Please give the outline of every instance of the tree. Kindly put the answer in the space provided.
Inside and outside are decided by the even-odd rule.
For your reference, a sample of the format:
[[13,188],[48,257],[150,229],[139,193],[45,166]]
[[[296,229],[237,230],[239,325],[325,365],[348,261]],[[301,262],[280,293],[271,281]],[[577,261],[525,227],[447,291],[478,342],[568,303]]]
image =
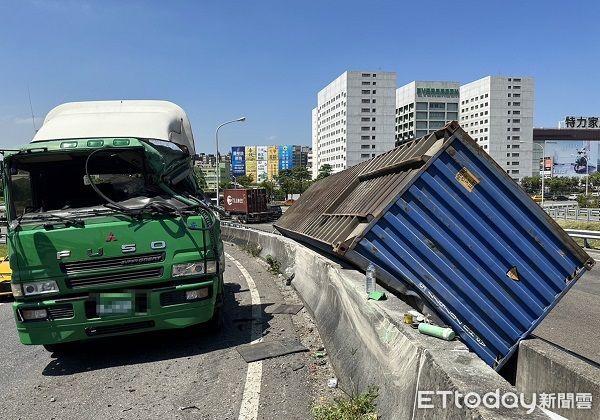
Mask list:
[[236,182],[246,188],[250,186],[253,182],[254,181],[252,176],[250,175],[246,175],[242,176],[236,177]]
[[318,174],[316,180],[320,180],[332,174],[333,170],[332,166],[329,164],[323,164],[319,169]]
[[292,176],[297,185],[296,191],[300,194],[304,193],[305,181],[309,181],[311,177],[308,170],[305,166],[297,166],[292,169]]
[[281,170],[276,178],[281,190],[285,193],[285,199],[287,199],[289,194],[293,194],[295,189],[295,182],[291,170]]
[[265,180],[259,185],[266,190],[267,198],[269,202],[273,201],[276,186],[274,181],[270,180]]
[[524,190],[528,193],[530,194],[537,193],[539,194],[541,190],[541,177],[537,176],[535,177],[525,177],[521,179],[521,185]]

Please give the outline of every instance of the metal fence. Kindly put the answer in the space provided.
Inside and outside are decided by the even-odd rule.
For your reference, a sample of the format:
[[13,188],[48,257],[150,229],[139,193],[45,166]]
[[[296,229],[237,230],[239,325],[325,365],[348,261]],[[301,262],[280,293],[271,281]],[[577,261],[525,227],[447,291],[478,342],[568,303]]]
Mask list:
[[558,219],[582,221],[600,221],[600,208],[580,208],[575,205],[554,205],[552,206],[544,206],[544,210],[553,218]]

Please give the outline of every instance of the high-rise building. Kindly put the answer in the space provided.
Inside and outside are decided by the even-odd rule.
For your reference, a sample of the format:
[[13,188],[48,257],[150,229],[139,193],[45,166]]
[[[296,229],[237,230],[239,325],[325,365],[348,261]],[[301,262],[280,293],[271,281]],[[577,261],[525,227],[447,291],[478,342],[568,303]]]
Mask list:
[[319,92],[315,119],[313,115],[313,131],[317,132],[313,136],[313,177],[324,164],[330,164],[335,173],[394,148],[396,73],[375,71],[346,71]]
[[[204,162],[200,161],[196,163],[196,167],[198,167],[202,173],[206,184],[203,188],[205,192],[216,192],[216,183],[217,177],[216,172],[217,168],[216,163],[216,158],[211,162]],[[231,177],[231,164],[229,160],[221,159],[219,166],[220,171],[219,178],[220,183],[225,183],[230,181]]]
[[517,180],[532,174],[533,122],[534,80],[529,77],[520,77],[488,76],[460,87],[460,124],[467,132],[512,178]]
[[313,108],[311,113],[312,127],[311,133],[312,143],[312,152],[310,158],[312,177],[312,179],[316,179],[319,169],[317,162],[316,156],[318,155],[318,139],[317,135],[318,129],[317,119],[318,117],[317,108]]
[[429,133],[444,127],[447,122],[458,119],[460,83],[444,81],[414,81],[396,90],[396,113],[395,136],[396,146],[416,138],[421,137]]

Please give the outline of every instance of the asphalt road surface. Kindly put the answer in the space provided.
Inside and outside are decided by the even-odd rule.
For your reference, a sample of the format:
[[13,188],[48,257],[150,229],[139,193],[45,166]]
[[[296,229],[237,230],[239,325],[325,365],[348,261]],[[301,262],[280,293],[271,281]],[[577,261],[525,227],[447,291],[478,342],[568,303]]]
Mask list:
[[[274,315],[265,313],[264,308],[271,304],[289,301],[290,290],[286,292],[281,279],[267,272],[266,265],[228,243],[225,250],[229,255],[225,275],[225,326],[221,333],[210,333],[197,328],[174,331],[140,334],[80,344],[67,354],[58,356],[47,352],[40,346],[23,346],[18,340],[9,301],[0,304],[1,363],[0,368],[0,417],[4,419],[146,419],[150,418],[173,419],[177,418],[214,419],[308,419],[315,398],[338,392],[327,388],[327,379],[332,373],[330,366],[315,366],[312,353],[322,345],[313,324],[305,309],[296,315]],[[299,353],[247,364],[236,350],[236,346],[249,343],[256,338],[266,341],[297,337],[311,352]]]
[[534,332],[535,335],[599,365],[600,362],[600,253],[589,251],[590,256],[596,260],[597,264],[591,271],[587,272],[578,280],[557,305],[542,322]]

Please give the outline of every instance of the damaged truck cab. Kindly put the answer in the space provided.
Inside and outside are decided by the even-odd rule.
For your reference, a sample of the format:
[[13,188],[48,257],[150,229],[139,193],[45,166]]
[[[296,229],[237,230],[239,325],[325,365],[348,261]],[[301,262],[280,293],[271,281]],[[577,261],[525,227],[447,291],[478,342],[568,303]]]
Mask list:
[[184,111],[176,105],[166,101],[102,101],[64,104],[52,110],[31,143],[17,150],[5,153],[2,172],[7,210],[9,260],[12,270],[13,309],[19,336],[22,344],[41,344],[51,351],[66,343],[100,337],[163,329],[178,328],[206,322],[219,326],[222,304],[224,257],[218,218],[207,204],[193,174],[194,143],[190,123]]

